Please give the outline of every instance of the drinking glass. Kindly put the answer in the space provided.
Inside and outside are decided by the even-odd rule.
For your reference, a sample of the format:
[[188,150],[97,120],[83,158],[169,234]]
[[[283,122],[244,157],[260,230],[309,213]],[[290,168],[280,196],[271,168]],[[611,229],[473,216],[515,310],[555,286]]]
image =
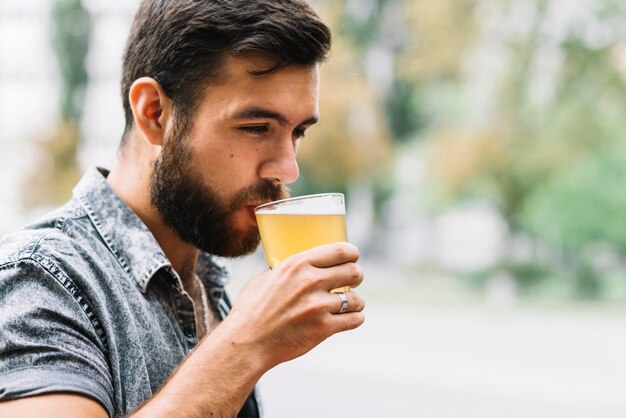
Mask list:
[[[337,242],[347,242],[344,195],[340,193],[326,193],[291,198],[267,203],[256,208],[255,212],[260,235],[266,260],[270,268],[274,268],[282,261],[289,256],[319,245]],[[331,292],[336,292],[350,290],[349,286],[331,290]]]

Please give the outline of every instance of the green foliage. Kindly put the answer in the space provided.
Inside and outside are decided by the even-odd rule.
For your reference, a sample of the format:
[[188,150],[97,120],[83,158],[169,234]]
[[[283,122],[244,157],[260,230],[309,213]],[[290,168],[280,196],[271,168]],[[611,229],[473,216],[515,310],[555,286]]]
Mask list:
[[81,141],[80,124],[85,90],[88,79],[86,60],[89,47],[90,25],[89,14],[82,4],[81,0],[56,0],[53,6],[51,15],[52,37],[52,44],[57,60],[61,77],[61,100],[59,104],[60,118],[55,127],[50,134],[36,141],[37,151],[32,168],[24,180],[24,191],[22,195],[22,204],[27,208],[61,203],[71,195],[71,190],[80,176],[77,158],[78,147]]
[[[506,220],[512,235],[531,233],[534,241],[551,250],[534,274],[509,259],[511,252],[505,251],[506,256],[497,269],[507,269],[523,289],[529,283],[557,280],[567,283],[577,296],[598,297],[604,290],[603,272],[588,249],[599,244],[622,256],[626,256],[626,223],[621,220],[626,201],[622,183],[626,176],[626,137],[626,73],[623,62],[626,51],[626,25],[624,2],[608,0],[591,3],[593,15],[571,21],[557,44],[550,26],[555,3],[549,0],[527,0],[524,4],[534,11],[526,30],[497,41],[503,50],[498,53],[508,61],[497,79],[491,112],[478,123],[473,119],[469,108],[462,109],[455,126],[450,124],[456,119],[440,117],[445,123],[431,126],[424,136],[430,140],[430,164],[432,180],[446,192],[436,195],[450,206],[457,200],[480,198],[490,200]],[[503,2],[489,7],[504,18],[518,2]],[[559,58],[547,75],[543,60],[547,52]],[[537,84],[543,83],[544,96],[538,96]],[[538,263],[532,258],[521,263],[532,266]],[[451,116],[453,108],[436,109]],[[453,74],[460,86],[465,81]],[[598,27],[603,27],[603,35],[598,35]]]
[[615,144],[597,153],[591,153],[568,170],[554,174],[552,179],[546,182],[535,192],[526,209],[525,217],[527,227],[540,237],[555,245],[567,248],[571,250],[581,251],[590,245],[600,243],[609,243],[622,253],[626,254],[626,223],[623,219],[626,203],[626,193],[623,188],[626,177],[626,146],[623,145],[625,138]]
[[[369,0],[357,2],[347,2],[344,0],[340,2],[342,11],[339,17],[336,27],[337,32],[350,37],[356,50],[362,54],[374,43],[380,39],[381,19],[382,14],[385,7],[389,7],[391,2],[386,2],[383,0]],[[400,2],[396,2],[390,6],[394,7]]]
[[[326,15],[335,35],[331,61],[323,67],[321,105],[323,124],[311,131],[310,140],[303,143],[300,156],[301,179],[294,188],[302,191],[337,190],[348,189],[351,184],[367,182],[374,184],[374,196],[389,195],[389,179],[392,175],[391,164],[394,153],[392,148],[420,138],[420,134],[429,124],[446,120],[434,109],[437,105],[448,106],[457,104],[464,54],[472,42],[476,23],[467,16],[472,14],[477,0],[442,0],[438,2],[399,0],[390,1],[378,0],[342,1],[323,3],[322,15]],[[382,52],[387,57],[391,57],[391,68],[383,67],[382,72],[391,71],[391,80],[383,81],[370,74],[372,56]],[[373,108],[358,117],[354,118],[365,105]],[[354,130],[355,120],[362,128]],[[379,61],[380,66],[390,64]]]
[[426,125],[426,117],[424,114],[425,105],[423,104],[414,82],[401,79],[397,79],[393,82],[391,93],[387,96],[385,104],[386,114],[393,138],[399,141],[408,141],[414,138],[417,132],[421,131]]
[[552,275],[552,271],[549,267],[533,262],[513,262],[515,263],[500,264],[468,274],[467,276],[471,285],[480,290],[484,290],[493,278],[502,273],[508,273],[514,278],[519,289],[523,293],[531,292],[548,278]]
[[83,6],[81,0],[56,0],[52,10],[52,43],[57,58],[62,79],[61,114],[63,119],[76,121],[81,118],[84,90],[88,79],[88,75],[85,63],[89,47],[90,27],[90,20],[88,12]]

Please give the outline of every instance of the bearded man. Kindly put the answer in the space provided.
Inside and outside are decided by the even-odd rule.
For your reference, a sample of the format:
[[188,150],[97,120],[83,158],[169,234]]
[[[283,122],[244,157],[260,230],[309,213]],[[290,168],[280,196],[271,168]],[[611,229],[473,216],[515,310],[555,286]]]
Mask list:
[[91,168],[75,188],[71,201],[29,227],[5,237],[0,244],[0,416],[65,417],[260,417],[261,411],[255,385],[265,372],[281,363],[303,355],[332,334],[356,328],[364,322],[364,300],[357,292],[347,292],[348,310],[330,289],[346,286],[356,287],[363,281],[356,248],[346,242],[322,246],[295,255],[248,281],[232,308],[224,289],[227,274],[214,257],[237,257],[253,252],[260,242],[253,209],[263,203],[287,196],[286,185],[298,179],[296,152],[306,130],[318,120],[319,67],[330,51],[331,32],[307,4],[298,0],[143,0],[135,16],[123,60],[122,93],[126,124],[116,163],[112,169]]

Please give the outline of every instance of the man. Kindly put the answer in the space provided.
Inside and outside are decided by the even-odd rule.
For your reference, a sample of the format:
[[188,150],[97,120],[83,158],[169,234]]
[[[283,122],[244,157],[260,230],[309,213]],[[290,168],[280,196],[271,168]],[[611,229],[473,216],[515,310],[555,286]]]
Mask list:
[[347,292],[348,310],[341,309],[343,300],[329,290],[343,286],[357,287],[364,277],[357,264],[358,250],[346,242],[323,246],[296,255],[247,282],[232,309],[224,292],[225,272],[213,261],[214,256],[236,257],[254,251],[259,242],[253,207],[286,195],[285,185],[299,177],[295,154],[305,131],[318,120],[318,67],[330,49],[330,31],[309,7],[298,0],[143,0],[135,18],[124,57],[122,84],[126,127],[116,164],[111,171],[91,169],[75,188],[72,200],[34,225],[4,238],[0,247],[0,400],[0,416],[73,417],[131,416],[136,417],[255,417],[261,414],[254,387],[266,370],[304,354],[331,335],[358,327],[363,321],[364,300],[355,292]]

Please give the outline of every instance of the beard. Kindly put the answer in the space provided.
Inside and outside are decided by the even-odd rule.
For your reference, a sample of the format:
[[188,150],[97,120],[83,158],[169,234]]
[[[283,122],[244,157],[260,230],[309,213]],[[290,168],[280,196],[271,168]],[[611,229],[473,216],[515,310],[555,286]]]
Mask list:
[[205,252],[222,257],[237,257],[252,253],[260,243],[258,228],[252,227],[242,230],[234,225],[234,213],[252,202],[278,200],[289,196],[288,189],[284,186],[275,184],[267,179],[239,190],[231,200],[222,199],[213,187],[203,182],[200,173],[194,169],[202,166],[195,162],[194,156],[187,144],[187,133],[189,129],[175,127],[165,139],[165,144],[159,157],[154,163],[150,189],[152,203],[160,213],[165,223],[175,231],[182,240]]

